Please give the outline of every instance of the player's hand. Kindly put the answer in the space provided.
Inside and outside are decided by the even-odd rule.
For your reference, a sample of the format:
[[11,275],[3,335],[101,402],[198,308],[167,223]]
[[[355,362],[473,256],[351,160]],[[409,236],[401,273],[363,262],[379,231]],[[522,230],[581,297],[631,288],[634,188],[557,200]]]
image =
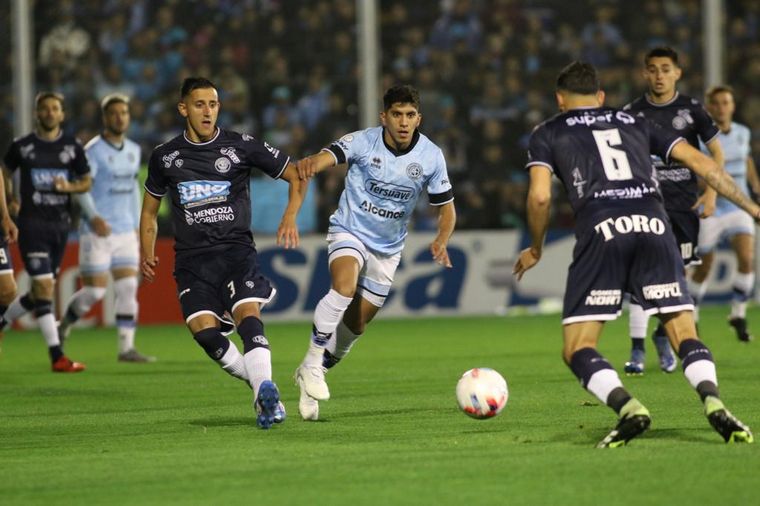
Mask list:
[[430,250],[432,255],[435,262],[447,268],[452,268],[452,265],[448,255],[446,243],[436,240],[431,243]]
[[8,212],[11,217],[17,217],[19,213],[20,209],[20,205],[19,201],[14,198],[9,200],[8,200],[7,204]]
[[692,209],[698,210],[701,205],[702,209],[700,213],[700,218],[706,218],[711,216],[714,214],[716,207],[716,198],[712,198],[703,193],[697,200]]
[[297,161],[296,166],[300,179],[304,180],[310,178],[316,174],[316,163],[311,157],[307,157]]
[[277,231],[277,246],[282,245],[285,249],[296,248],[299,244],[299,234],[295,218],[291,217],[283,217]]
[[18,238],[18,229],[15,223],[11,220],[9,216],[5,216],[3,219],[1,224],[3,235],[7,242],[10,243],[16,242]]
[[159,257],[154,257],[152,258],[143,258],[141,264],[141,271],[143,276],[146,281],[153,282],[155,279],[155,270],[159,263]]
[[60,176],[56,176],[54,180],[54,188],[57,192],[66,193],[70,192],[70,185],[68,181],[64,177]]
[[513,268],[513,273],[517,278],[519,282],[525,273],[539,262],[541,255],[538,251],[531,247],[523,250],[521,252],[518,259]]
[[108,237],[111,233],[111,228],[106,220],[99,216],[95,216],[90,220],[90,224],[92,228],[96,235],[102,237]]

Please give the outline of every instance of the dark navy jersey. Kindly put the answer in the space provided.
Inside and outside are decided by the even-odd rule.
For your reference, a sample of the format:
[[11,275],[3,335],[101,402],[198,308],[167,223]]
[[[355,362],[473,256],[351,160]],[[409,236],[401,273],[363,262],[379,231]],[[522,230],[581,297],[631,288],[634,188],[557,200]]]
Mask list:
[[79,141],[72,136],[62,133],[55,141],[47,141],[39,138],[34,132],[13,141],[4,158],[4,163],[10,172],[20,171],[19,188],[21,200],[20,219],[35,219],[44,221],[68,224],[70,219],[71,194],[57,192],[54,188],[55,177],[61,176],[69,181],[74,181],[91,172],[83,149]]
[[265,143],[249,135],[218,129],[217,134],[210,141],[195,144],[183,134],[155,148],[150,156],[148,177],[144,189],[159,199],[168,193],[171,200],[171,211],[175,234],[175,248],[177,252],[196,253],[204,250],[222,248],[230,244],[252,245],[253,238],[250,230],[251,214],[251,201],[249,180],[251,169],[257,168],[273,178],[280,178],[288,163],[289,157]]
[[[673,99],[664,104],[654,104],[644,95],[622,108],[633,115],[645,117],[657,124],[665,131],[684,138],[695,148],[699,150],[700,140],[706,144],[712,140],[719,134],[719,130],[701,104],[695,99],[676,93]],[[686,167],[675,161],[669,161],[654,156],[653,160],[663,194],[666,210],[689,211],[698,199],[698,189],[697,176]]]
[[618,109],[602,107],[577,109],[560,114],[538,126],[530,136],[527,167],[538,165],[547,166],[563,183],[576,217],[577,227],[582,227],[584,222],[606,212],[612,207],[633,210],[642,205],[655,205],[662,210],[662,199],[650,157],[650,152],[667,161],[673,145],[681,141],[680,137],[660,128],[643,118],[638,118]]

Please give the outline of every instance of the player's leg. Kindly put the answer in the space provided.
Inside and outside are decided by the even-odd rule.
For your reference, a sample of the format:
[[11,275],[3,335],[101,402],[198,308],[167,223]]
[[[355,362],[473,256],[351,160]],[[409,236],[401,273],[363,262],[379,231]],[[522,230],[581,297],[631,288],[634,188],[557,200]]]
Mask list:
[[645,314],[641,305],[632,299],[629,305],[629,332],[631,340],[631,347],[630,360],[624,364],[624,370],[627,375],[642,375],[645,367],[645,342],[649,317]]
[[139,307],[137,295],[138,288],[139,241],[135,232],[128,233],[116,234],[112,235],[110,264],[111,272],[114,282],[116,323],[118,339],[118,360],[125,362],[135,362],[142,363],[155,361],[155,357],[144,355],[135,348],[135,337]]
[[698,239],[698,249],[701,259],[701,263],[694,266],[694,268],[688,280],[689,291],[694,301],[695,306],[694,315],[695,322],[699,320],[699,308],[706,293],[708,286],[707,279],[711,271],[714,260],[714,251],[720,240],[725,226],[725,222],[723,216],[712,216],[700,220]]
[[754,234],[741,233],[733,236],[731,242],[737,258],[737,271],[733,283],[732,305],[729,323],[736,331],[738,339],[745,342],[751,341],[752,337],[749,333],[747,327],[746,312],[747,302],[751,296],[755,284],[754,263]]
[[58,327],[59,337],[63,341],[68,337],[73,324],[88,313],[94,304],[103,299],[105,295],[108,281],[108,271],[110,264],[110,237],[99,237],[92,233],[81,235],[79,245],[79,265],[82,287],[74,293],[67,303]]
[[8,306],[12,303],[16,296],[17,287],[15,282],[11,259],[6,245],[0,245],[0,341],[2,341],[3,335],[3,330],[7,324],[3,319],[2,315],[6,313]]
[[753,436],[749,428],[737,419],[726,409],[719,396],[716,368],[711,354],[707,346],[698,338],[696,328],[691,311],[681,311],[672,313],[660,315],[667,333],[682,362],[683,373],[689,383],[697,392],[705,407],[705,413],[714,429],[723,437],[726,442],[753,442]]
[[329,389],[324,378],[325,370],[322,365],[325,347],[341,321],[345,312],[355,295],[360,272],[364,267],[368,253],[363,244],[356,238],[349,234],[341,233],[328,236],[328,259],[331,278],[331,289],[319,302],[315,310],[309,347],[302,362],[296,371],[296,381],[306,395],[317,400],[326,400],[330,398]]

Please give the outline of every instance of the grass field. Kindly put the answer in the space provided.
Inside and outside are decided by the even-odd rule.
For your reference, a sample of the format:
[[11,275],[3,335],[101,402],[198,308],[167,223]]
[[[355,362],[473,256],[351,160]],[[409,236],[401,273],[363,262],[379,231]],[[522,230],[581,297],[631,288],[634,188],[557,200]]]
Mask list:
[[[306,349],[309,324],[269,324],[266,330],[273,348],[274,374],[290,416],[284,424],[266,432],[255,428],[249,390],[210,362],[183,327],[140,327],[137,340],[141,350],[160,357],[155,364],[122,364],[115,361],[116,340],[112,330],[79,331],[71,338],[67,353],[88,365],[88,371],[77,375],[50,374],[41,336],[36,332],[6,334],[0,359],[0,504],[273,504],[418,504],[580,504],[758,504],[757,478],[760,467],[760,445],[727,446],[702,416],[698,399],[679,372],[669,376],[659,371],[651,344],[646,376],[623,381],[651,409],[653,429],[626,448],[600,451],[592,447],[616,423],[612,412],[582,390],[560,359],[560,317],[451,318],[375,321],[347,360],[327,375],[333,399],[322,404],[320,422],[301,422],[297,412],[298,392],[290,377]],[[725,322],[725,308],[704,308],[701,329],[716,358],[724,402],[746,423],[760,430],[760,342],[740,344]],[[500,417],[483,421],[469,419],[455,408],[454,387],[461,372],[474,366],[491,366],[508,378],[511,399]],[[608,326],[600,348],[619,370],[627,357],[628,343],[625,318]],[[760,310],[752,309],[748,318],[760,326]]]

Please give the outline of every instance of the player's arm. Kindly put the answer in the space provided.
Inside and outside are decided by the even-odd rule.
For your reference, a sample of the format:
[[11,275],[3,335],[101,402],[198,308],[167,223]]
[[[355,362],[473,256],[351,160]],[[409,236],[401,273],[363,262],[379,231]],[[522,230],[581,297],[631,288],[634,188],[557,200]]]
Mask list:
[[318,153],[299,160],[296,164],[298,175],[301,179],[307,179],[333,166],[337,165],[337,161],[334,155],[329,151],[323,150]]
[[54,185],[56,191],[62,193],[81,193],[89,191],[92,185],[92,179],[90,174],[85,174],[73,181],[69,181],[60,176],[55,178]]
[[746,170],[747,178],[751,191],[755,194],[756,198],[760,198],[760,176],[758,176],[757,169],[751,154],[747,156]]
[[289,163],[280,177],[289,183],[288,203],[285,210],[277,232],[277,245],[283,245],[286,249],[298,247],[299,242],[299,235],[296,221],[298,213],[305,197],[308,187],[308,182],[301,177],[296,165]]
[[[715,189],[708,185],[693,207],[696,209],[703,205],[700,217],[705,218],[713,215],[715,210],[716,205],[717,193]],[[724,156],[722,148],[717,136],[706,145],[713,159],[720,168],[724,167]]]
[[87,219],[89,223],[96,235],[103,237],[110,235],[111,231],[110,225],[99,214],[96,208],[94,200],[90,192],[88,191],[76,195],[76,199],[82,211],[83,216]]
[[438,206],[438,219],[437,234],[430,247],[430,250],[435,261],[444,267],[451,268],[452,266],[447,250],[447,244],[454,230],[456,222],[456,212],[453,200],[442,205]]
[[141,264],[141,272],[146,280],[152,282],[155,278],[155,269],[160,261],[155,255],[155,247],[158,230],[157,218],[161,200],[146,191],[144,195],[142,208],[140,218],[140,246],[142,259]]
[[520,255],[513,269],[513,273],[519,281],[527,270],[533,267],[540,260],[549,222],[551,206],[551,171],[545,165],[532,165],[530,169],[530,182],[526,207],[528,228],[531,239],[531,246],[521,251]]
[[18,230],[15,224],[11,218],[6,200],[7,200],[6,192],[4,181],[5,177],[0,177],[0,195],[4,195],[6,198],[0,198],[0,225],[4,238],[9,242],[15,242],[18,237]]
[[705,180],[707,184],[713,188],[720,194],[746,211],[756,220],[760,220],[760,207],[751,200],[735,183],[732,177],[712,159],[690,145],[686,142],[682,141],[674,145],[669,156],[686,165]]

